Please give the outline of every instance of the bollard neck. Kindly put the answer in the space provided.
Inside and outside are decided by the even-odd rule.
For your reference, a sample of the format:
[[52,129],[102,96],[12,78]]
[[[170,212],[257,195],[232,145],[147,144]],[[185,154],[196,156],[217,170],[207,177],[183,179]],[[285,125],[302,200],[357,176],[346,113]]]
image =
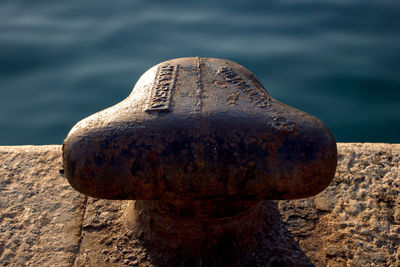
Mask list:
[[249,241],[262,226],[262,202],[252,201],[178,201],[171,202],[146,200],[137,200],[131,210],[133,213],[133,219],[135,231],[141,240],[145,243],[160,250],[177,249],[193,254],[202,254],[210,252],[215,246],[227,238],[236,244],[248,244],[253,242]]

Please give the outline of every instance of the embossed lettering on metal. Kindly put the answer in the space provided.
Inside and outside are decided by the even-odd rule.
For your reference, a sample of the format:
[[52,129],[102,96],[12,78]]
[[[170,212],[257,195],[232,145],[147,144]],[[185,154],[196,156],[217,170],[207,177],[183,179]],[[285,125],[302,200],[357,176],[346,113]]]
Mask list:
[[150,96],[149,101],[145,109],[147,111],[168,111],[170,108],[170,104],[173,90],[175,85],[177,66],[175,65],[166,64],[158,68],[154,83],[151,92]]
[[237,91],[230,95],[227,99],[230,104],[235,104],[241,94],[244,94],[257,104],[259,107],[264,108],[268,105],[268,101],[270,97],[266,91],[260,88],[255,87],[251,85],[247,79],[241,77],[234,69],[226,67],[221,67],[217,72],[217,74],[222,75],[225,81],[236,86]]

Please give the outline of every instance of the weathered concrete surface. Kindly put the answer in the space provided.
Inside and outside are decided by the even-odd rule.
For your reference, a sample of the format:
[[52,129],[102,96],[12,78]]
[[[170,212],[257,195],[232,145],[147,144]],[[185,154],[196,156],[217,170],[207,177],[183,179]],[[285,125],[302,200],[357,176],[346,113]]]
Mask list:
[[[61,146],[44,146],[0,147],[0,266],[37,266],[157,266],[157,262],[165,261],[176,266],[182,265],[207,266],[213,265],[256,266],[400,266],[400,144],[357,144],[338,144],[339,159],[335,179],[327,189],[315,197],[291,201],[273,201],[264,203],[265,230],[257,235],[258,246],[244,249],[236,255],[229,255],[233,248],[228,244],[219,244],[226,247],[226,255],[206,255],[201,259],[191,259],[181,255],[183,260],[169,259],[164,251],[154,251],[140,242],[140,235],[132,224],[134,202],[130,201],[107,201],[84,197],[73,191],[61,173]],[[179,256],[179,249],[171,245],[169,253]],[[236,259],[248,259],[239,263]]]
[[0,147],[0,266],[72,266],[78,251],[84,203],[85,198],[71,188],[65,178],[60,175],[59,171],[61,167],[61,146],[19,146],[17,147]]
[[320,266],[400,266],[400,145],[378,144],[338,144],[339,153],[338,164],[335,178],[327,189],[315,197],[304,200],[279,202],[279,210],[288,230],[297,241],[302,249],[315,265]]

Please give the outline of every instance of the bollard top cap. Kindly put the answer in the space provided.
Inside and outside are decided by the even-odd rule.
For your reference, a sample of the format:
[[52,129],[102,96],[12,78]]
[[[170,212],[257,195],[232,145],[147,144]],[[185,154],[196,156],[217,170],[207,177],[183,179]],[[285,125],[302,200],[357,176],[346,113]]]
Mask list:
[[121,102],[80,121],[70,131],[63,144],[63,162],[67,179],[75,189],[92,197],[111,199],[185,200],[251,200],[303,198],[319,193],[332,181],[335,172],[337,159],[336,143],[328,128],[315,117],[274,100],[263,87],[254,74],[239,64],[223,59],[191,57],[175,59],[160,63],[143,74],[128,97]]

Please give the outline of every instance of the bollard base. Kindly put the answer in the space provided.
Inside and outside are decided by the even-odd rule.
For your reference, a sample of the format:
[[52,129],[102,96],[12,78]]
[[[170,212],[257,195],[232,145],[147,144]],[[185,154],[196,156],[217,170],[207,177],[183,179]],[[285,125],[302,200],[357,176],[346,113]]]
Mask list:
[[186,255],[191,255],[197,258],[215,252],[216,248],[229,249],[238,249],[246,246],[252,248],[256,247],[254,237],[262,228],[262,211],[261,202],[251,201],[220,202],[212,201],[182,201],[172,202],[138,200],[131,209],[133,219],[132,223],[138,238],[145,246],[159,250],[159,252],[177,249]]
[[[133,201],[125,210],[124,222],[125,228],[131,230],[130,238],[135,241],[135,246],[147,255],[149,266],[265,266],[275,261],[275,256],[279,255],[279,259],[284,259],[284,252],[289,246],[293,251],[296,245],[291,239],[280,249],[273,236],[285,236],[285,232],[280,233],[282,224],[275,202],[271,201],[218,201],[171,202],[155,201]],[[303,253],[299,253],[299,258],[303,254],[305,266],[308,261]]]

